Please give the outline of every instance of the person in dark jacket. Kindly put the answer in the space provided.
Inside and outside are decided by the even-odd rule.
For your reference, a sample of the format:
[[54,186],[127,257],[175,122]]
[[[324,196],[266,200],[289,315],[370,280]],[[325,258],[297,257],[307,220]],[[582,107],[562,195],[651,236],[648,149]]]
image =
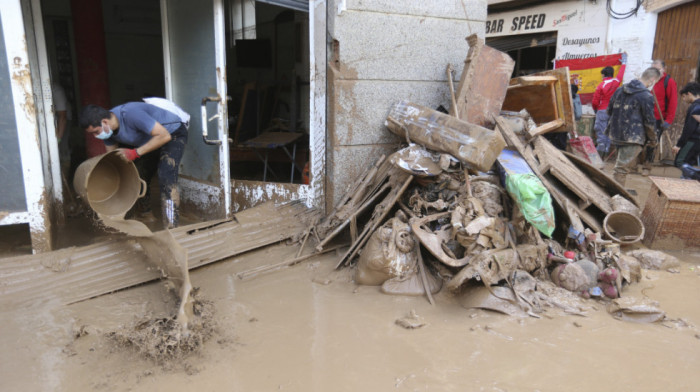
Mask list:
[[617,158],[614,170],[614,177],[621,185],[625,185],[626,177],[630,170],[630,166],[636,165],[636,159],[642,150],[643,146],[655,147],[657,143],[655,130],[654,103],[652,94],[649,90],[658,80],[662,74],[655,68],[651,67],[645,70],[640,77],[624,85],[614,93],[607,109],[609,120],[606,131],[607,136],[611,139],[611,143],[617,147]]
[[685,163],[692,165],[697,165],[700,152],[700,83],[694,82],[686,84],[680,92],[681,97],[685,102],[689,104],[681,136],[672,150],[676,155],[675,166],[680,167]]

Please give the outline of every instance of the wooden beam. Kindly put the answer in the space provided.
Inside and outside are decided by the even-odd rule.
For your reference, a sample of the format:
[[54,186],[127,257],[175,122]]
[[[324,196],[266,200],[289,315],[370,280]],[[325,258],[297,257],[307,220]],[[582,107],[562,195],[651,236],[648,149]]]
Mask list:
[[565,125],[564,119],[557,119],[552,121],[542,124],[536,128],[535,128],[529,132],[530,136],[533,137],[556,130]]
[[520,85],[546,84],[555,83],[558,79],[557,77],[549,75],[545,75],[543,76],[524,76],[518,77],[511,79],[510,85],[512,86],[517,84]]

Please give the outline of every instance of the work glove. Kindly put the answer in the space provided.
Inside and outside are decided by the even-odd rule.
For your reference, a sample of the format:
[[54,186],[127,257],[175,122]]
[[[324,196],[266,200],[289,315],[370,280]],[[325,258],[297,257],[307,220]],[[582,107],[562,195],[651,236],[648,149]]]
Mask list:
[[129,161],[133,161],[140,157],[141,156],[137,153],[136,149],[121,149],[122,152],[124,157]]
[[666,129],[671,126],[670,125],[668,122],[664,121],[660,124],[660,128],[663,130],[667,130]]

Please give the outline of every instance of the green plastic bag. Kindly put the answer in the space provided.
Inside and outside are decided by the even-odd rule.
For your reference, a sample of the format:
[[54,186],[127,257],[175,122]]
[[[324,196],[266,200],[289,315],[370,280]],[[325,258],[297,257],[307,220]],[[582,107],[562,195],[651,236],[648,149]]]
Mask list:
[[515,200],[526,220],[546,236],[550,237],[555,228],[554,213],[552,203],[551,196],[538,177],[531,174],[508,174],[506,177],[506,189],[510,196]]

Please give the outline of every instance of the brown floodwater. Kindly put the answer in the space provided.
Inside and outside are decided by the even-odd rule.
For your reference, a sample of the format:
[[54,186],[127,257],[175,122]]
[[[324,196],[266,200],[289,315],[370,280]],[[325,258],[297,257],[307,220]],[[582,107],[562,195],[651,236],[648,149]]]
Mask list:
[[[445,293],[435,295],[435,307],[422,297],[403,297],[381,294],[378,287],[354,285],[351,269],[333,270],[340,255],[330,253],[308,260],[294,267],[240,280],[237,273],[293,258],[299,248],[282,244],[271,246],[192,271],[192,285],[200,288],[199,296],[212,302],[216,330],[197,353],[180,360],[158,364],[127,347],[121,347],[106,337],[110,332],[122,330],[141,320],[172,316],[178,300],[158,281],[67,306],[49,302],[16,309],[0,309],[1,330],[0,391],[248,391],[286,390],[291,391],[622,391],[697,391],[700,377],[700,252],[670,252],[681,259],[680,273],[644,270],[641,282],[622,291],[623,296],[655,299],[670,321],[645,325],[619,321],[608,314],[603,301],[585,300],[586,316],[567,315],[557,308],[547,308],[540,318],[517,318],[489,311],[462,308],[456,299]],[[650,181],[638,175],[628,176],[627,188],[635,188],[643,206]],[[0,250],[2,256],[27,252],[26,238],[18,237]],[[407,330],[395,322],[413,312],[426,326]],[[100,241],[87,229],[83,236],[70,231],[72,237]],[[677,173],[653,173],[678,177]]]
[[[217,325],[215,335],[205,343],[199,352],[180,361],[157,364],[105,338],[106,334],[145,316],[169,316],[177,301],[159,281],[68,306],[48,303],[37,307],[2,311],[0,342],[4,352],[0,361],[0,389],[7,391],[217,391],[221,390],[358,391],[397,390],[414,391],[626,391],[695,390],[700,383],[700,308],[700,253],[672,253],[682,259],[680,273],[644,270],[642,281],[623,291],[623,295],[655,299],[673,322],[641,324],[618,321],[607,313],[604,303],[586,299],[587,316],[566,315],[554,308],[548,308],[541,318],[516,318],[485,310],[465,309],[446,293],[436,294],[434,307],[423,297],[403,297],[380,294],[378,287],[355,286],[350,269],[333,270],[339,256],[332,252],[293,267],[241,280],[236,274],[254,267],[294,258],[298,247],[279,244],[195,270],[191,275],[192,284],[200,288],[200,295],[213,302]],[[394,322],[413,311],[427,324],[420,329],[404,329]]]

